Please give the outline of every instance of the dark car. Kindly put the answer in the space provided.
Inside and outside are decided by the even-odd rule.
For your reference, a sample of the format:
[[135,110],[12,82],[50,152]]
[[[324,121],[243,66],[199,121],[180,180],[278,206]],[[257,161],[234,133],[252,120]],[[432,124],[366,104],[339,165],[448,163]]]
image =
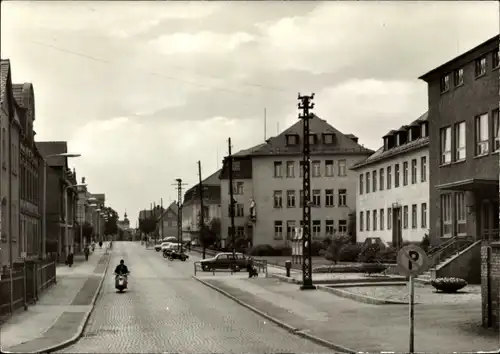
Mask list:
[[229,253],[218,253],[215,257],[206,259],[200,261],[201,265],[203,271],[209,271],[217,269],[232,269],[238,271],[241,269],[245,269],[247,265],[247,258],[241,253],[236,253],[233,259],[233,253],[227,252]]

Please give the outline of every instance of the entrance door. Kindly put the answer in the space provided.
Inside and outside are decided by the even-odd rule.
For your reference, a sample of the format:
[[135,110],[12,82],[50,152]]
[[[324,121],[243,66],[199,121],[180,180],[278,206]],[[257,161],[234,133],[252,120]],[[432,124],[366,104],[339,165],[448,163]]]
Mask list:
[[402,246],[402,212],[402,207],[392,208],[392,240],[393,246],[397,249],[401,248]]
[[483,240],[498,240],[499,236],[499,223],[498,216],[499,208],[498,210],[499,205],[497,201],[483,200],[481,208],[481,213],[480,220],[481,218],[480,229],[480,233]]

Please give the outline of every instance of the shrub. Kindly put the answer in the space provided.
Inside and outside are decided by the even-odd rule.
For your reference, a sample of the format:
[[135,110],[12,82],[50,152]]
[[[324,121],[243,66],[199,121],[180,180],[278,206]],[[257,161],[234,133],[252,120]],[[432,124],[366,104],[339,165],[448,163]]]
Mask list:
[[463,289],[467,284],[467,282],[463,279],[450,277],[452,278],[438,278],[431,281],[431,284],[435,289],[444,293],[455,293],[459,290]]
[[382,263],[396,263],[398,251],[395,248],[391,247],[387,247],[378,251],[376,258],[377,260],[378,261]]
[[328,260],[330,260],[336,263],[340,260],[340,252],[343,246],[344,246],[349,243],[349,239],[347,237],[343,236],[334,236],[331,241],[331,243],[327,250],[327,253],[325,257]]
[[386,270],[386,266],[382,264],[378,264],[370,263],[371,264],[347,265],[340,265],[320,266],[313,268],[313,273],[362,273],[375,274],[380,273]]
[[289,247],[284,246],[274,247],[270,245],[258,245],[252,248],[251,247],[250,254],[253,256],[290,256],[291,254],[291,248]]
[[374,244],[369,244],[362,247],[361,251],[358,257],[358,261],[364,263],[374,263],[378,261],[378,257],[380,250],[380,245],[378,244],[372,243]]
[[313,241],[311,245],[311,251],[312,256],[320,256],[320,253],[323,249],[323,251],[327,248],[324,243],[325,242],[319,241]]
[[346,262],[356,262],[360,253],[362,249],[362,246],[357,244],[345,244],[340,250],[339,257],[339,261]]
[[379,274],[385,271],[387,267],[388,266],[386,266],[382,264],[368,263],[370,264],[363,264],[361,268],[363,272],[369,274],[367,275],[375,274]]

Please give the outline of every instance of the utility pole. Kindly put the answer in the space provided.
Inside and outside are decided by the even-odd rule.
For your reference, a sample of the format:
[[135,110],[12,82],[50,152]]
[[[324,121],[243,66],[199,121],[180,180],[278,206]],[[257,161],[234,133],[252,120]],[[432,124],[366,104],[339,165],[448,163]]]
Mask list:
[[177,220],[178,243],[180,250],[178,251],[182,252],[183,251],[182,238],[182,187],[187,184],[183,183],[182,184],[182,179],[178,178],[177,177],[175,186],[176,186],[178,194],[178,202],[177,200],[178,210]]
[[299,119],[301,119],[303,123],[303,200],[303,208],[302,212],[303,216],[303,228],[302,241],[303,253],[302,272],[303,278],[301,290],[307,290],[316,289],[312,280],[312,264],[311,245],[312,241],[311,236],[311,204],[310,195],[311,191],[310,180],[310,143],[309,138],[310,132],[309,121],[311,117],[309,110],[314,108],[314,103],[310,102],[314,99],[314,93],[310,96],[301,96],[299,92],[298,98],[300,102],[298,105],[299,110],[302,110],[302,114],[299,114]]
[[206,241],[205,228],[204,212],[203,195],[203,188],[201,170],[201,161],[198,161],[199,188],[200,208],[201,209],[200,214],[200,223],[199,230],[200,240],[202,243],[203,252],[202,253],[202,258],[205,259],[206,255],[206,244],[205,239]]
[[232,243],[233,261],[235,258],[235,237],[234,206],[235,203],[234,198],[233,174],[233,160],[232,153],[231,138],[228,138],[228,159],[229,177],[230,199],[230,224],[231,222],[230,231],[230,235]]
[[163,198],[161,198],[160,201],[160,207],[161,213],[160,220],[161,226],[160,224],[161,230],[161,239],[163,242],[164,234],[164,224],[163,219],[164,215],[163,204]]

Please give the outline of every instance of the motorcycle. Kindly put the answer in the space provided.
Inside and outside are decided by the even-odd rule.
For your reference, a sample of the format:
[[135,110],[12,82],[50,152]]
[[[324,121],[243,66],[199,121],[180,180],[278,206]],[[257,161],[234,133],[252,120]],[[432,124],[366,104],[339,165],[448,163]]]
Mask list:
[[131,273],[123,274],[119,274],[113,273],[116,275],[115,284],[115,288],[121,293],[126,289],[128,288],[128,284],[127,275]]
[[180,259],[182,261],[186,261],[189,257],[188,255],[182,252],[172,251],[168,254],[168,257],[171,262],[172,261],[176,259]]

